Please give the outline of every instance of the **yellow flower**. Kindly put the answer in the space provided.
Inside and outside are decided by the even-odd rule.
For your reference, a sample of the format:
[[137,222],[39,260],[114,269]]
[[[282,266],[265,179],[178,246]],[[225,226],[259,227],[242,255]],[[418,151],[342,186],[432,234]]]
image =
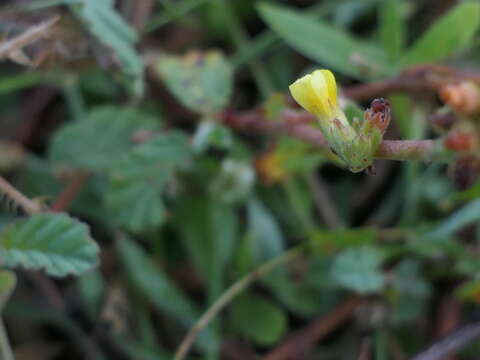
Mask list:
[[318,118],[319,127],[328,142],[333,153],[353,172],[359,172],[372,165],[374,157],[390,119],[390,110],[388,102],[378,98],[372,102],[372,108],[366,111],[364,121],[354,118],[350,123],[339,106],[337,99],[337,88],[334,75],[328,70],[322,69],[307,75],[295,81],[289,88],[293,97],[304,109],[313,114]]
[[338,116],[339,109],[337,101],[337,89],[334,75],[328,70],[323,69],[321,70],[317,70],[295,81],[289,88],[293,97],[304,109],[320,118],[326,118],[331,119]]

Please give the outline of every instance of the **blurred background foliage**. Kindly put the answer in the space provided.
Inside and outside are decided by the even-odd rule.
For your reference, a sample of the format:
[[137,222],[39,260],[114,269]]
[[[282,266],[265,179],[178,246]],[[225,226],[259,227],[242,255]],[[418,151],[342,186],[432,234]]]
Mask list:
[[[188,330],[228,287],[266,262],[285,259],[250,287],[244,287],[197,337],[188,359],[408,359],[445,334],[477,320],[480,297],[480,158],[479,151],[480,117],[444,105],[437,95],[440,86],[401,87],[382,95],[392,103],[393,121],[386,139],[420,139],[444,137],[446,120],[468,133],[475,145],[439,161],[411,162],[376,161],[376,175],[353,174],[337,166],[331,152],[289,136],[257,133],[254,125],[239,132],[228,119],[246,113],[277,125],[282,112],[296,107],[286,95],[289,83],[316,67],[332,69],[342,90],[421,72],[420,81],[436,80],[427,67],[466,70],[473,82],[480,80],[480,4],[476,1],[430,0],[299,0],[269,1],[243,0],[36,0],[5,2],[0,10],[0,114],[0,171],[21,192],[48,211],[32,215],[6,193],[0,215],[1,268],[15,268],[16,282],[12,272],[0,271],[0,304],[15,355],[17,359],[171,359]],[[358,101],[343,99],[355,115],[374,98],[360,94]],[[472,343],[461,350],[455,359],[475,359],[480,347]]]

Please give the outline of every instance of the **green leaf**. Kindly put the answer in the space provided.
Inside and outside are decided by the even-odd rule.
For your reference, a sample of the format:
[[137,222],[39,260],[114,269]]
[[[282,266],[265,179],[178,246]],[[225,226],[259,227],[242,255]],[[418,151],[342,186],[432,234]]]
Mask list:
[[179,199],[174,216],[177,229],[180,233],[183,241],[195,265],[201,273],[204,279],[213,280],[218,280],[219,275],[223,274],[224,267],[231,258],[238,227],[237,220],[231,206],[216,203],[210,199],[200,196],[195,197]]
[[314,20],[310,17],[288,8],[262,2],[258,7],[260,14],[266,23],[295,50],[317,62],[338,72],[358,78],[363,78],[374,73],[383,73],[387,67],[383,53],[380,49],[362,41],[356,40],[346,33],[322,21]]
[[469,188],[463,191],[454,192],[452,195],[447,198],[447,204],[456,204],[471,200],[476,200],[474,199],[480,198],[480,181],[478,181],[475,183]]
[[248,215],[248,229],[249,233],[252,238],[253,253],[254,259],[257,264],[280,255],[284,248],[284,239],[280,228],[276,220],[266,206],[256,199],[251,199],[248,203],[247,207]]
[[457,5],[427,30],[411,47],[403,57],[400,62],[402,67],[408,67],[418,64],[422,64],[440,61],[457,52],[464,49],[468,49],[472,42],[480,24],[480,4],[477,2],[464,2]]
[[91,319],[95,319],[98,315],[101,308],[102,302],[103,297],[105,292],[105,283],[100,270],[96,269],[91,271],[90,271],[83,274],[77,278],[77,287],[88,314]]
[[143,94],[143,61],[139,54],[135,50],[134,45],[137,40],[137,35],[134,30],[129,25],[115,10],[113,2],[109,0],[95,1],[97,0],[84,0],[79,4],[71,5],[72,10],[86,25],[86,29],[93,35],[103,44],[112,49],[119,61],[122,67],[122,71],[133,80],[127,83],[131,87],[133,83],[132,91],[137,95]]
[[8,301],[17,284],[17,279],[15,273],[8,270],[0,270],[0,310],[1,312],[4,306]]
[[405,39],[405,26],[403,16],[403,8],[404,2],[400,0],[386,0],[381,3],[379,8],[380,12],[379,17],[380,20],[379,29],[380,40],[385,51],[391,60],[394,61],[398,60],[404,47]]
[[196,52],[190,53],[183,57],[173,56],[162,56],[155,66],[156,71],[164,82],[167,87],[180,102],[182,104],[194,112],[205,114],[211,114],[217,112],[227,105],[232,89],[233,74],[231,66],[222,54],[216,51],[211,51],[204,54]]
[[102,107],[93,110],[87,118],[83,120],[67,124],[55,133],[51,145],[49,155],[52,161],[65,165],[97,171],[113,169],[134,144],[134,134],[158,129],[158,124],[153,118],[133,108]]
[[175,285],[162,270],[153,263],[144,250],[140,248],[137,244],[127,238],[123,238],[117,244],[119,252],[127,274],[132,285],[152,303],[157,308],[165,314],[181,321],[183,325],[188,326],[192,325],[199,315],[197,310],[181,290],[176,287]]
[[427,236],[432,237],[447,237],[453,234],[457,231],[466,226],[476,221],[480,220],[480,198],[469,203],[458,210],[450,216],[437,227],[429,233],[428,232]]
[[418,321],[418,319],[425,315],[428,311],[428,298],[423,297],[413,296],[410,294],[402,294],[400,293],[398,297],[391,299],[390,309],[391,313],[390,317],[391,321],[395,326],[399,326],[404,325],[408,323],[413,324]]
[[320,254],[331,254],[352,247],[357,247],[363,245],[373,244],[377,237],[377,229],[370,227],[364,227],[366,228],[330,230],[332,231],[317,229],[310,236],[310,241],[312,250]]
[[98,263],[99,247],[91,237],[87,226],[65,214],[56,214],[47,213],[43,214],[37,214],[7,227],[0,235],[1,260],[9,267],[15,267],[22,266],[28,269],[44,269],[50,276],[65,276],[69,274],[77,275],[90,269]]
[[230,320],[234,328],[241,334],[249,338],[257,344],[266,346],[275,343],[285,332],[287,325],[287,317],[280,307],[276,305],[267,298],[247,292],[236,299],[232,304]]
[[378,249],[372,246],[366,245],[358,248],[350,248],[338,254],[334,260],[332,271],[332,276],[335,281],[342,286],[359,293],[374,293],[380,291],[384,284],[384,278],[380,268],[382,262],[384,258],[384,254]]
[[164,221],[165,211],[162,196],[166,183],[170,180],[176,167],[181,164],[188,158],[189,152],[188,139],[181,132],[171,132],[156,137],[152,140],[133,149],[116,167],[110,174],[109,183],[105,197],[106,206],[114,216],[114,222],[121,225],[134,232],[141,232],[156,227]]

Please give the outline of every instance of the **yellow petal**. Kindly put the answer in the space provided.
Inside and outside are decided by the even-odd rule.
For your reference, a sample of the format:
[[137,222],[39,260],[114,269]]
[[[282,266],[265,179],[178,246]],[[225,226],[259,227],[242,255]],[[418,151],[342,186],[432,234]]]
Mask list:
[[312,88],[311,79],[312,75],[309,74],[297,80],[288,87],[292,95],[296,102],[306,110],[313,113],[315,110],[315,96],[314,92]]
[[337,90],[335,78],[332,72],[328,70],[324,69],[320,70],[324,77],[327,85],[328,91],[328,98],[332,107],[336,107],[337,105]]
[[331,108],[329,104],[328,95],[329,97],[328,90],[328,85],[324,76],[321,70],[317,70],[312,73],[312,87],[314,91],[315,95],[316,111],[317,116],[323,116],[330,117],[331,113]]

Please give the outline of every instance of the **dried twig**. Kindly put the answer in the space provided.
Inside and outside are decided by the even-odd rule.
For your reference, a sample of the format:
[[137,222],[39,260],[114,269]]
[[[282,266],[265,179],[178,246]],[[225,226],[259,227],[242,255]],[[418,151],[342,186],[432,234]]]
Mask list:
[[288,340],[262,358],[262,360],[277,360],[300,359],[304,358],[304,357],[314,343],[328,334],[335,329],[346,320],[363,300],[363,298],[356,296],[352,296],[329,313],[312,322],[309,326],[297,332]]
[[6,195],[10,199],[20,206],[28,215],[32,215],[42,212],[42,206],[38,203],[30,199],[24,195],[8,182],[7,180],[0,176],[0,192]]
[[7,41],[0,45],[0,60],[4,58],[8,58],[17,51],[40,38],[47,36],[51,29],[61,18],[57,16],[49,20],[38,25],[34,26],[27,30],[23,33]]
[[429,64],[409,69],[395,77],[375,82],[357,85],[344,88],[343,93],[346,97],[357,100],[368,100],[377,97],[397,92],[416,93],[426,91],[437,91],[441,86],[463,80],[469,80],[480,84],[480,75],[470,73],[445,66],[434,64]]
[[480,322],[477,323],[469,324],[458,330],[434,344],[426,350],[410,359],[411,360],[441,360],[446,356],[454,353],[472,341],[480,336]]

